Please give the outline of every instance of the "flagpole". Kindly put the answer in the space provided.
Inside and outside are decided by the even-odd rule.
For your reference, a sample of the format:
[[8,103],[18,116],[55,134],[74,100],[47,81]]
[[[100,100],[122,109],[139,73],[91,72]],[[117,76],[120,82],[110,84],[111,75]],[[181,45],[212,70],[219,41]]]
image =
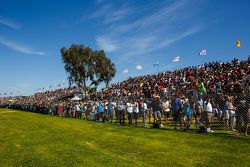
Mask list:
[[159,73],[159,63],[157,62],[158,63],[157,65],[158,67],[157,66],[158,70],[158,75]]

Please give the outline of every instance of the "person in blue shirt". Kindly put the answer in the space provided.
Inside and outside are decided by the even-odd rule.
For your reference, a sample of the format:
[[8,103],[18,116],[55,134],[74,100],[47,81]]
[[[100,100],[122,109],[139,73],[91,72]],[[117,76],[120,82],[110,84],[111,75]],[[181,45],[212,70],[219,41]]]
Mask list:
[[184,108],[185,122],[185,129],[187,129],[188,130],[190,126],[190,120],[192,113],[191,112],[191,108],[188,98],[187,100]]
[[179,122],[180,126],[181,129],[181,114],[182,106],[182,102],[178,95],[176,94],[175,93],[174,99],[172,101],[172,106],[171,104],[173,113],[174,125],[174,129],[177,129],[177,122]]
[[197,101],[197,105],[198,109],[197,113],[198,117],[199,115],[200,117],[203,112],[204,108],[203,109],[204,105],[203,107],[204,103],[203,100],[201,96],[199,96],[199,99]]
[[103,105],[101,101],[99,101],[97,107],[97,113],[98,111],[97,117],[97,121],[102,121]]

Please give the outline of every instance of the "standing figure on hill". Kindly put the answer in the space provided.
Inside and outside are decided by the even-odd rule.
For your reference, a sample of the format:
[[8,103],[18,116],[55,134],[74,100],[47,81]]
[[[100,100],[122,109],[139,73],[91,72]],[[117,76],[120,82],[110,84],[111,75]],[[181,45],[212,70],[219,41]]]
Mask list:
[[83,102],[79,103],[79,107],[78,116],[79,119],[82,119],[83,107],[83,103],[81,103]]
[[76,102],[75,109],[75,113],[76,113],[75,117],[79,118],[80,112],[79,114],[80,107],[79,102]]
[[185,129],[188,130],[190,126],[191,122],[191,114],[192,116],[191,110],[191,106],[189,100],[190,99],[187,99],[184,105],[184,109],[185,121]]
[[[250,97],[246,95],[244,91],[242,91],[239,96],[235,99],[235,104],[237,108],[236,111],[236,126],[237,130],[241,133],[243,130],[246,137],[247,135],[248,129],[249,117],[250,101]],[[243,120],[244,125],[243,129],[241,126]]]
[[134,105],[132,100],[128,101],[130,102],[127,102],[126,106],[128,115],[128,124],[131,125],[132,125],[133,115],[133,111]]
[[146,123],[146,114],[148,110],[147,104],[147,100],[145,99],[140,101],[141,105],[140,103],[141,107],[141,111],[142,121],[142,127],[146,127],[147,126]]
[[119,119],[120,124],[124,125],[125,123],[125,106],[123,101],[120,101],[118,105]]
[[164,102],[163,105],[163,110],[165,119],[165,123],[168,124],[169,119],[170,115],[170,110],[171,106],[169,98],[167,97]]
[[197,116],[202,117],[201,114],[202,116],[204,105],[203,100],[201,96],[200,95],[197,101]]
[[58,108],[58,115],[61,116],[62,116],[63,112],[63,107],[62,103],[59,103]]
[[101,123],[102,119],[103,107],[103,105],[101,101],[98,102],[97,111],[98,109],[97,121],[100,121]]
[[172,101],[172,106],[171,104],[173,113],[174,125],[174,129],[177,129],[177,123],[178,121],[181,129],[181,118],[182,104],[181,100],[177,94],[175,94],[174,99]]
[[213,115],[213,110],[211,102],[211,99],[209,98],[208,97],[207,101],[204,102],[204,114],[205,118],[204,116],[205,120],[206,132],[214,132],[209,128],[211,128],[211,124]]
[[90,116],[91,108],[92,108],[90,103],[87,103],[86,106],[85,114],[85,118],[86,120],[90,120]]
[[133,115],[134,121],[136,126],[138,126],[139,110],[139,105],[137,101],[135,99],[133,110]]
[[108,116],[107,114],[108,118],[108,122],[111,122],[112,124],[113,118],[113,114],[115,106],[114,105],[111,101],[112,100],[109,100],[107,105],[108,113],[107,111]]
[[235,129],[235,121],[236,123],[235,116],[235,107],[233,105],[233,96],[229,97],[228,98],[228,102],[227,106],[228,104],[229,119],[229,125],[230,129],[234,131]]
[[224,126],[227,128],[229,128],[229,119],[228,104],[228,95],[226,95],[224,101],[223,112]]
[[159,122],[161,127],[163,127],[162,123],[161,122],[161,118],[162,102],[160,100],[160,96],[156,95],[155,97],[154,95],[154,99],[151,104],[151,105],[153,112],[154,123],[155,123]]

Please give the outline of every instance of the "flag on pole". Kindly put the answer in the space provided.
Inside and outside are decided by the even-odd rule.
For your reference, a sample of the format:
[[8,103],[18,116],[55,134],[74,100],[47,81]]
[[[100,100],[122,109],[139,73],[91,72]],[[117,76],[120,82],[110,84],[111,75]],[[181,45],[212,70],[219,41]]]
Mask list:
[[123,72],[125,74],[129,73],[128,72],[128,69],[124,69]]
[[158,66],[159,64],[158,60],[155,64],[154,62],[154,66]]
[[178,56],[173,58],[173,62],[179,62],[180,61],[180,57]]
[[137,70],[141,70],[142,68],[142,66],[141,65],[137,65],[136,68]]
[[239,40],[237,40],[235,45],[238,47],[242,46],[241,45],[241,41]]
[[198,54],[201,56],[206,56],[207,55],[207,51],[208,50],[204,49]]

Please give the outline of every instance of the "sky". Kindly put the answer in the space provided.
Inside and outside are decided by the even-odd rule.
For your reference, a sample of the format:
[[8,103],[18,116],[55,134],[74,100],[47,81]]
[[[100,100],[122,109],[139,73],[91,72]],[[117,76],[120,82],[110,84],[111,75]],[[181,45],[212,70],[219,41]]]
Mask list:
[[[75,0],[34,0],[0,0],[0,94],[15,95],[31,95],[39,88],[46,90],[58,89],[58,84],[67,82],[67,74],[64,69],[60,53],[61,47],[68,47],[72,44],[82,44],[96,50],[103,49],[106,54],[116,65],[117,73],[112,82],[120,82],[130,77],[178,69],[189,66],[198,65],[212,61],[231,61],[234,57],[245,61],[250,53],[250,14],[249,10],[250,1],[246,0],[164,0]],[[207,56],[200,56],[199,52],[203,49],[207,50]],[[234,46],[237,40],[241,40],[241,47]],[[180,62],[172,62],[178,55]],[[142,69],[137,69],[138,64]],[[66,83],[61,87],[67,87]],[[160,64],[154,66],[156,62]]]

